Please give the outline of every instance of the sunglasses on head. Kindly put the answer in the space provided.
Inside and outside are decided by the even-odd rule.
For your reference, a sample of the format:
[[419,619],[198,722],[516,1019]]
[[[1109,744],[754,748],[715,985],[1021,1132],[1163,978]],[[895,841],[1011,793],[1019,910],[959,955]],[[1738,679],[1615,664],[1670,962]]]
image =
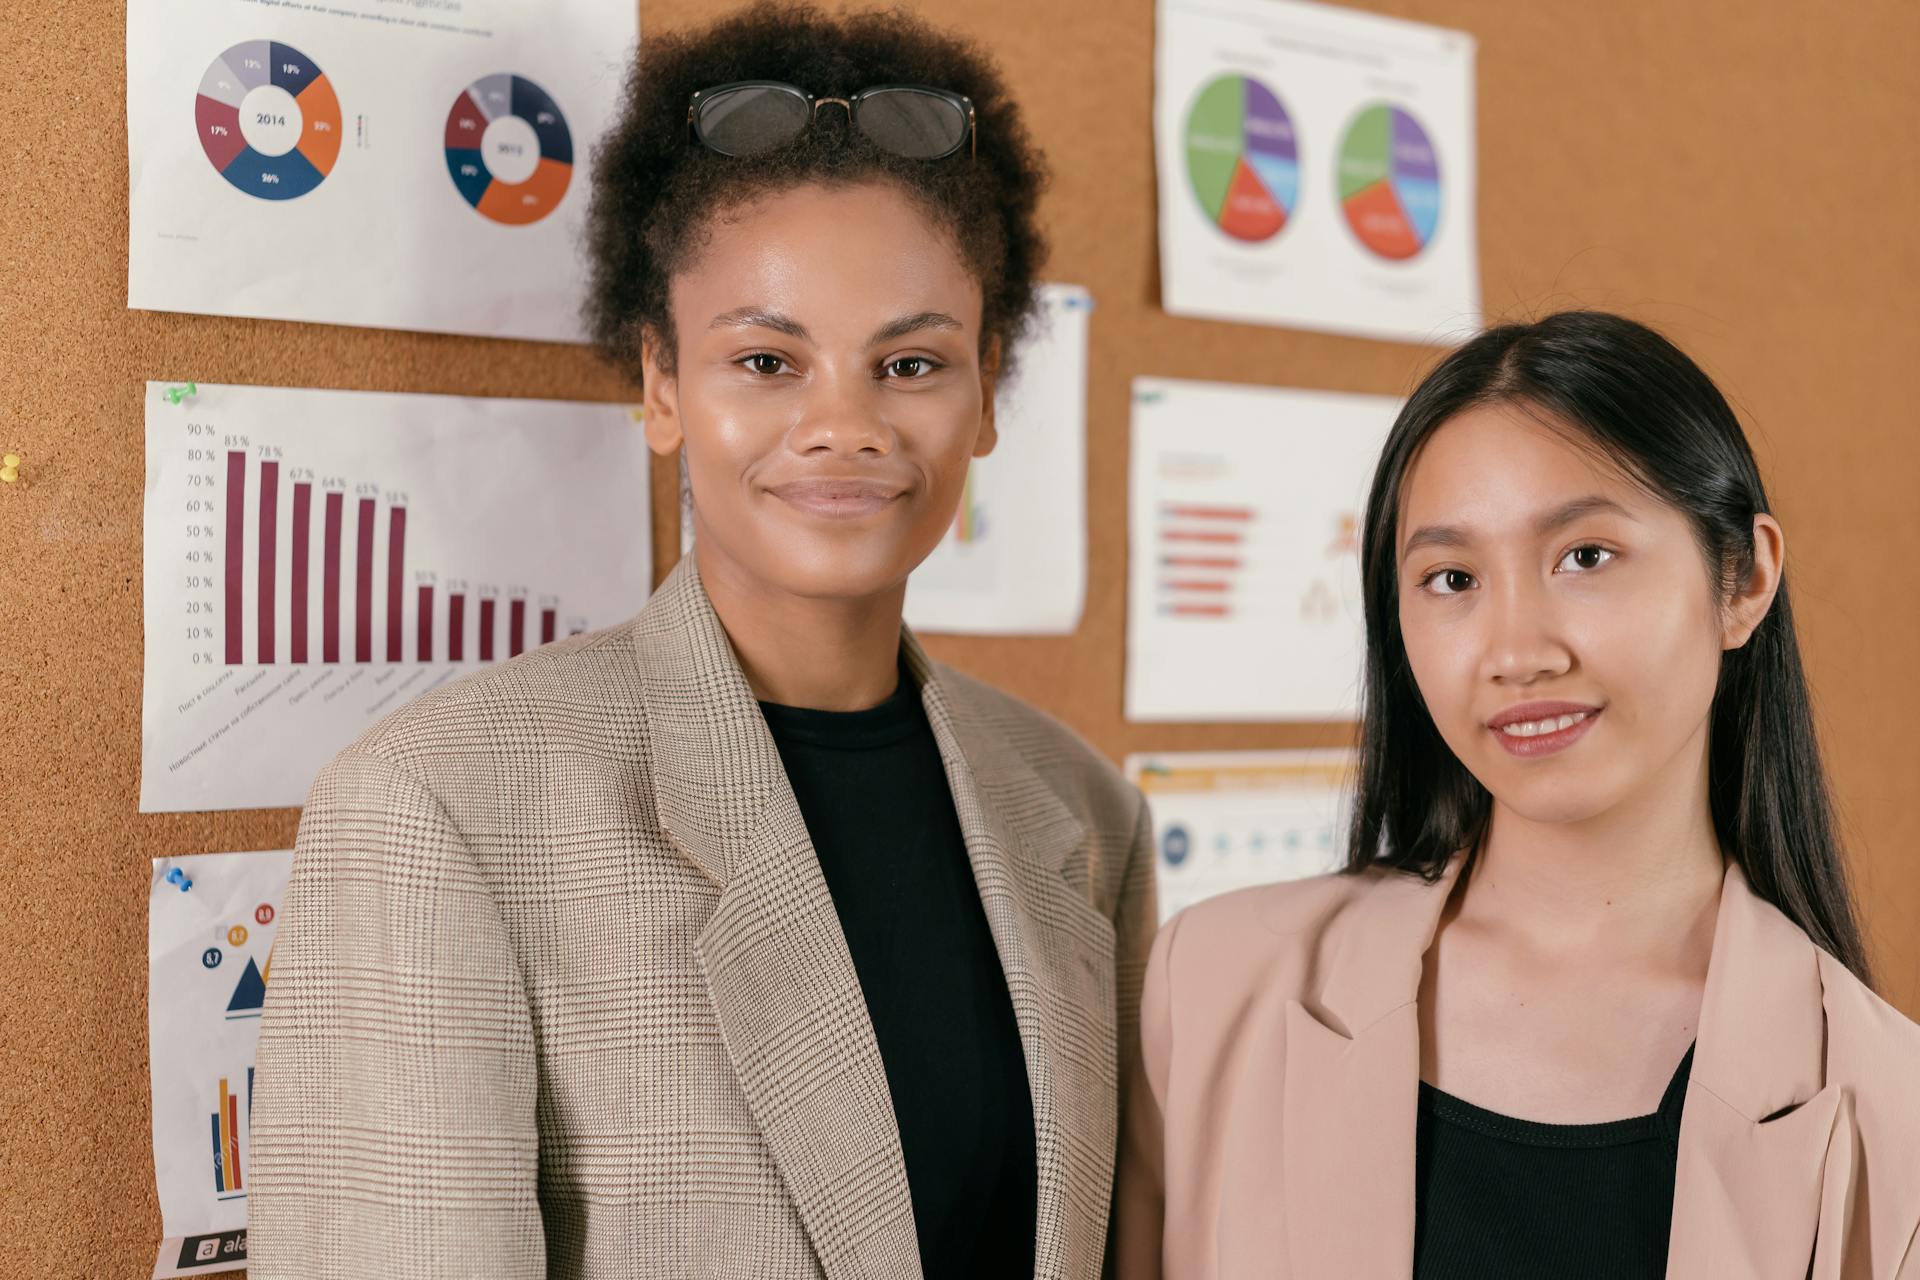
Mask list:
[[847,97],[818,97],[794,85],[771,81],[740,81],[694,92],[689,102],[689,125],[693,138],[708,149],[727,156],[744,157],[767,153],[793,141],[810,129],[822,105],[837,104],[845,108],[852,126],[880,149],[906,158],[932,160],[946,158],[967,145],[971,157],[977,145],[974,109],[968,97],[943,90],[913,85],[879,85]]

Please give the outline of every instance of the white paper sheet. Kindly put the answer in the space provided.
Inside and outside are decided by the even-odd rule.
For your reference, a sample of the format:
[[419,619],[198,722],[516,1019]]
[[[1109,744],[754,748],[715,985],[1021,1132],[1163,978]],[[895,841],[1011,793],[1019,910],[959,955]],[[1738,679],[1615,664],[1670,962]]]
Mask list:
[[580,340],[584,268],[578,249],[590,187],[591,151],[611,119],[639,32],[634,0],[326,0],[129,0],[127,27],[127,81],[130,178],[129,305],[136,308],[566,341]]
[[1463,33],[1301,0],[1159,0],[1155,117],[1163,304],[1169,312],[1427,343],[1457,341],[1480,323],[1475,199],[1474,40]]
[[629,408],[617,405],[206,385],[174,404],[163,383],[149,383],[146,397],[145,666],[141,811],[300,806],[318,769],[375,720],[453,676],[571,633],[611,625],[639,611],[650,586],[649,453]]
[[278,915],[292,862],[291,850],[251,853],[223,853],[153,859],[150,888],[148,997],[153,1150],[164,1237],[153,1274],[156,1278],[208,1274],[246,1266],[248,1162],[254,1058]]
[[1357,555],[1358,526],[1377,456],[1401,402],[1391,397],[1136,378],[1133,395],[1126,714],[1137,721],[1343,720],[1354,717],[1364,644]]
[[1157,852],[1156,875],[1161,922],[1202,899],[1241,888],[1307,877],[1337,870],[1344,858],[1354,764],[1351,750],[1141,754],[1127,758],[1127,775],[1144,791],[1153,815]]
[[1087,553],[1085,478],[1087,365],[1091,295],[1079,286],[1047,285],[1034,333],[1022,348],[1018,376],[1003,386],[996,400],[998,442],[994,452],[972,464],[966,493],[949,536],[911,577],[905,617],[917,630],[928,633],[983,634],[1069,634],[1077,627],[1084,603]]

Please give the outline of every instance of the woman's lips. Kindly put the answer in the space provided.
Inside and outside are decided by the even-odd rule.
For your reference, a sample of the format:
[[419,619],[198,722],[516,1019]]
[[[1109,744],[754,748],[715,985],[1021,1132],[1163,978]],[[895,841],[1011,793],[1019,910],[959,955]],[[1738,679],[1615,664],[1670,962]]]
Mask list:
[[1554,754],[1571,746],[1591,729],[1602,712],[1602,708],[1572,703],[1531,703],[1508,709],[1490,719],[1486,725],[1497,741],[1510,754],[1523,759]]
[[899,500],[905,490],[873,481],[855,480],[816,479],[790,482],[768,488],[770,494],[805,514],[832,520],[853,520],[876,514]]

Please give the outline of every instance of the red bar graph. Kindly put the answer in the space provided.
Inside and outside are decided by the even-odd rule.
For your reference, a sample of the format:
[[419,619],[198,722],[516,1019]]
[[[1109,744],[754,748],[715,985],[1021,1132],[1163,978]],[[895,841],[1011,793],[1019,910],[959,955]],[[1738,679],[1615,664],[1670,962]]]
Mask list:
[[275,461],[262,461],[260,480],[258,595],[257,605],[258,662],[271,663],[275,661],[275,610],[278,471],[280,465]]
[[448,657],[450,661],[459,662],[464,660],[464,615],[465,595],[458,592],[449,593],[448,608]]
[[229,451],[227,455],[224,586],[225,661],[229,664],[243,663],[242,640],[242,623],[245,517],[246,455],[244,451]]
[[372,662],[372,622],[374,531],[376,504],[373,498],[364,498],[359,501],[356,549],[356,585],[355,661],[361,663]]
[[308,662],[308,611],[311,507],[311,484],[297,481],[294,485],[293,507],[290,635],[292,663],[301,664]]
[[340,662],[340,642],[342,529],[344,497],[343,493],[330,491],[325,494],[322,624],[323,663],[336,663]]
[[420,585],[418,592],[418,618],[417,622],[418,650],[417,660],[423,663],[432,662],[433,606],[434,588],[430,585]]
[[390,511],[390,530],[388,543],[387,640],[387,662],[403,662],[402,630],[403,626],[402,610],[406,508],[395,506]]
[[[221,625],[226,662],[245,662],[245,626],[250,616],[255,630],[256,662],[309,662],[313,577],[320,578],[321,662],[335,664],[342,661],[346,496],[339,478],[325,478],[319,572],[313,566],[314,472],[297,466],[291,473],[292,503],[289,541],[279,537],[282,460],[261,458],[255,483],[259,485],[252,539],[259,564],[252,569],[257,597],[251,610],[245,604],[249,527],[247,450],[227,450],[224,493],[213,500],[224,512],[225,563],[220,586],[225,607]],[[373,663],[377,531],[381,512],[377,495],[356,498],[354,537],[353,662]],[[409,661],[404,585],[409,579],[407,506],[388,505],[384,561],[385,662]],[[434,643],[437,569],[415,569],[411,575],[417,584],[411,661],[435,662]],[[505,656],[519,656],[533,642],[527,587],[510,586],[505,622]],[[447,613],[446,661],[467,661],[467,582],[461,581],[445,594]],[[493,662],[501,645],[497,606],[499,587],[482,587],[477,613],[478,661]],[[538,645],[552,644],[561,632],[557,597],[537,597]],[[288,644],[280,644],[277,607],[281,582],[286,581],[290,595]],[[566,635],[581,634],[585,621],[569,618]]]

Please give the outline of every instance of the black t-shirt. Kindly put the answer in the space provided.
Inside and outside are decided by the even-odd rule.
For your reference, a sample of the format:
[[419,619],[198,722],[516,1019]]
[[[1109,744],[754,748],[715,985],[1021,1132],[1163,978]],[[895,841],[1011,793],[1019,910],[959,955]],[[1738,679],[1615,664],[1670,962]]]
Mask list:
[[1510,1118],[1469,1104],[1422,1082],[1417,1127],[1415,1280],[1547,1275],[1563,1280],[1663,1277],[1666,1270],[1680,1123],[1693,1052],[1689,1049],[1669,1084],[1656,1113],[1597,1125],[1544,1124]]
[[979,896],[938,748],[913,681],[903,673],[898,692],[870,711],[836,713],[762,704],[825,877],[860,980],[887,1076],[903,1150],[926,1280],[1033,1275],[1037,1181],[1034,1125],[1026,1065],[1007,983]]

